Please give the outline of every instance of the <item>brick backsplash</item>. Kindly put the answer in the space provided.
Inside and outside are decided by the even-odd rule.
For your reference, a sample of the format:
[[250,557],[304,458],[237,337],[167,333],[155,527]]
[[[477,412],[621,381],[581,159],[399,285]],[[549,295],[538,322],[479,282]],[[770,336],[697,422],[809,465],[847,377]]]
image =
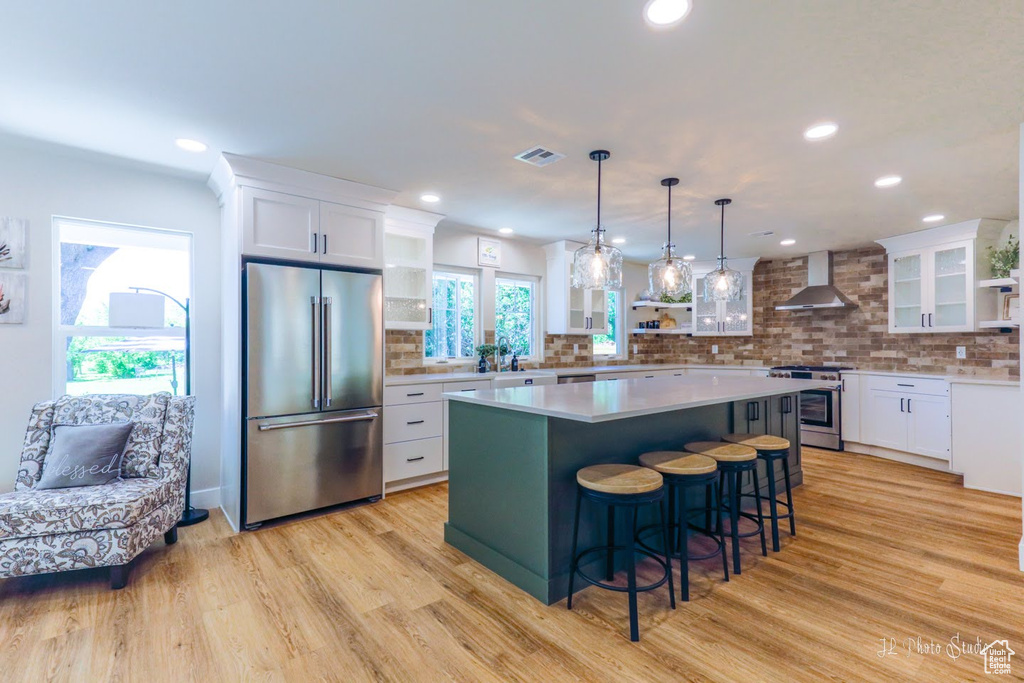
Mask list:
[[[953,334],[889,334],[887,316],[886,254],[882,248],[872,247],[834,253],[834,282],[858,307],[801,311],[776,311],[773,307],[802,289],[807,283],[807,257],[761,261],[754,270],[754,335],[750,337],[697,337],[649,335],[629,335],[628,345],[638,347],[627,363],[682,363],[734,365],[839,364],[870,370],[972,375],[1019,380],[1019,334],[992,332]],[[428,372],[466,371],[466,365],[426,366],[422,364],[422,332],[387,331],[387,374],[416,374]],[[540,367],[559,368],[593,365],[591,336],[545,335],[545,358]],[[956,360],[955,347],[967,346],[967,359]],[[718,355],[711,354],[711,344],[718,344]]]

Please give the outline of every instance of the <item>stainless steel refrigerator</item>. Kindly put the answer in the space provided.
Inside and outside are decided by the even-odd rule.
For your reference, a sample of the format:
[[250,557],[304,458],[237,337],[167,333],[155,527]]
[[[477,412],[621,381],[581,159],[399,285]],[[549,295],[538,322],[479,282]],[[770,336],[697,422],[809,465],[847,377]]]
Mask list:
[[244,403],[243,524],[250,528],[267,520],[382,495],[383,314],[381,274],[248,261],[243,276],[244,308]]

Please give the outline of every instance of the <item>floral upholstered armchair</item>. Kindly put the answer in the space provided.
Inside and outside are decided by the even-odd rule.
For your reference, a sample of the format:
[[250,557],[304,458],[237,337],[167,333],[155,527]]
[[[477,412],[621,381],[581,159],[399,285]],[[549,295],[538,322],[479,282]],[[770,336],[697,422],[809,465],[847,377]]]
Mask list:
[[[122,588],[127,583],[129,563],[162,534],[169,545],[177,541],[176,526],[183,512],[194,419],[194,397],[172,397],[166,392],[146,396],[118,395],[66,396],[34,405],[25,439],[15,491],[0,495],[0,578],[110,566],[111,588]],[[104,485],[35,490],[49,452],[54,427],[62,425],[93,425],[130,421],[134,425],[125,447],[119,480]]]

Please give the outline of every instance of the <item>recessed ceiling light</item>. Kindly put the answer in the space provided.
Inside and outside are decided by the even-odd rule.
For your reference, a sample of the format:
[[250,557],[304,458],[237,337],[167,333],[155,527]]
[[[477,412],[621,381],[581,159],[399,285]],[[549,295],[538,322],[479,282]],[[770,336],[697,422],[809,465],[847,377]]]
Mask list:
[[645,7],[644,14],[647,21],[653,26],[662,27],[672,26],[681,22],[689,13],[692,8],[692,0],[649,0]]
[[695,255],[689,254],[683,256],[683,260],[686,261],[692,261],[696,259]]
[[874,181],[874,185],[879,188],[889,188],[898,185],[902,182],[902,178],[897,175],[887,175],[879,178]]
[[827,139],[833,137],[836,133],[838,129],[838,125],[832,122],[823,122],[811,126],[804,131],[803,135],[806,140],[811,141],[817,141]]
[[615,238],[611,240],[613,244],[622,244],[626,242],[625,238],[619,237]]
[[207,150],[207,145],[201,142],[195,140],[183,138],[179,138],[175,140],[176,146],[185,151],[196,153],[200,153]]
[[922,221],[927,223],[931,223],[941,221],[945,219],[945,216],[941,214],[934,214],[923,217]]
[[420,199],[425,202],[430,203],[436,203],[440,201],[440,196],[432,193],[426,193],[421,195]]
[[788,239],[781,240],[780,245],[785,246],[791,246],[795,244],[797,240],[789,238]]
[[508,227],[501,227],[503,228],[499,228],[499,233],[509,235],[507,234],[511,234],[515,231],[512,228]]

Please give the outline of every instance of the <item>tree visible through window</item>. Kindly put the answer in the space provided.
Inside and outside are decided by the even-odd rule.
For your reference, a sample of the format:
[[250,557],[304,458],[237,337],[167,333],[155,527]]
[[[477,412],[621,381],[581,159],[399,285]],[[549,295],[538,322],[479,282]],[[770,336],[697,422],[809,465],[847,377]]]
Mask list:
[[535,283],[530,280],[496,278],[495,343],[503,336],[508,338],[510,349],[522,357],[535,355]]
[[619,335],[618,306],[619,292],[610,289],[607,293],[608,329],[608,334],[593,335],[593,355],[619,356]]
[[433,278],[433,325],[425,334],[425,357],[439,359],[473,357],[475,353],[476,329],[475,290],[475,278],[471,275],[460,273],[434,271]]
[[161,391],[173,391],[176,382],[180,394],[184,388],[184,312],[169,300],[165,302],[164,329],[114,329],[109,326],[109,297],[114,292],[130,292],[133,287],[158,289],[182,301],[191,296],[191,236],[184,233],[57,219],[60,258],[59,287],[56,293],[60,314],[56,343],[64,355],[64,372],[56,381],[58,392],[71,394],[118,393],[146,394]]

